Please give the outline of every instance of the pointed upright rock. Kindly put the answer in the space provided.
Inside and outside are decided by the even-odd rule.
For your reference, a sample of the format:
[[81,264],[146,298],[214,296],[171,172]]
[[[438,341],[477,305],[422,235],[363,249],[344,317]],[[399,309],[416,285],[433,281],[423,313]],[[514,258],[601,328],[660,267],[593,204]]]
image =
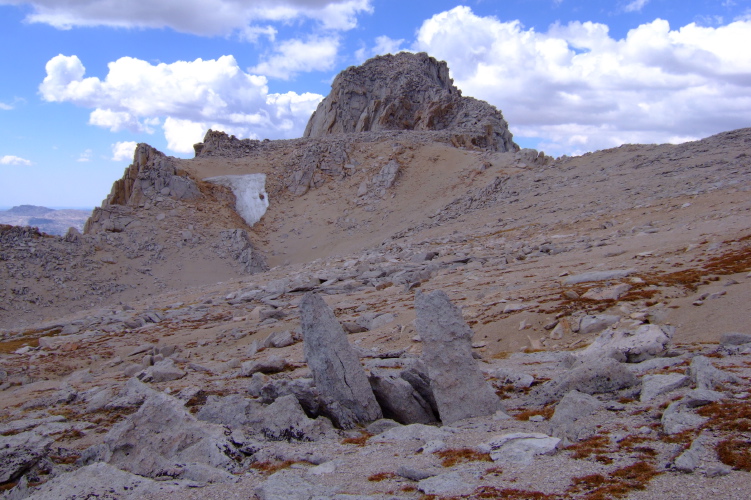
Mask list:
[[423,294],[418,291],[415,300],[416,319],[415,326],[423,342],[422,359],[427,367],[431,385],[442,423],[447,424],[465,418],[490,415],[502,408],[500,400],[486,382],[473,357],[471,349],[472,331],[463,318],[460,309],[452,303],[444,292],[438,291]]
[[373,421],[383,416],[358,357],[347,341],[346,334],[331,310],[321,297],[312,292],[305,295],[300,304],[300,311],[305,355],[328,416],[341,428],[352,428],[358,424]]

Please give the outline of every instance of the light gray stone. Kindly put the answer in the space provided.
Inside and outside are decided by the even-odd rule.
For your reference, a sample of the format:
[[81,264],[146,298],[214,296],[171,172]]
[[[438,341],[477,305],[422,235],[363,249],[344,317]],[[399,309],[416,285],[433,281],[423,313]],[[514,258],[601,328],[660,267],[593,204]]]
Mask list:
[[585,394],[574,390],[567,393],[556,406],[555,411],[550,420],[550,435],[574,442],[587,438],[594,434],[596,429],[590,421],[589,417],[598,411],[602,407],[602,403],[591,395]]
[[563,281],[563,285],[570,285],[587,282],[600,281],[604,281],[624,278],[635,272],[635,269],[628,269],[624,270],[618,270],[596,271],[589,272],[567,277]]
[[303,476],[304,472],[299,470],[289,469],[283,469],[273,474],[255,488],[254,493],[261,500],[309,500],[326,498],[330,498],[336,491],[332,487],[316,484]]
[[281,348],[289,346],[295,343],[295,339],[290,331],[282,331],[278,332],[273,332],[263,341],[263,346],[267,348]]
[[480,451],[490,453],[491,459],[497,462],[505,462],[521,464],[530,464],[536,455],[551,455],[556,453],[560,439],[539,433],[529,433],[517,432],[504,434],[496,437],[490,441],[480,446]]
[[434,473],[406,466],[399,466],[396,471],[396,475],[415,481],[420,481],[437,475]]
[[424,479],[418,482],[417,489],[427,495],[435,495],[441,497],[451,497],[467,495],[471,494],[476,488],[476,483],[466,481],[458,471],[453,471]]
[[627,283],[622,283],[617,285],[602,287],[596,287],[589,290],[582,296],[582,298],[596,301],[617,300],[632,288]]
[[706,389],[695,389],[690,391],[684,396],[683,400],[688,408],[695,408],[719,401],[725,398],[724,393]]
[[258,372],[265,374],[277,373],[285,370],[288,365],[286,359],[275,355],[271,355],[263,359],[247,361],[242,363],[241,368],[240,375],[244,377],[249,377]]
[[431,386],[441,420],[445,425],[465,418],[491,415],[502,408],[498,397],[486,382],[472,355],[472,331],[463,318],[460,310],[452,303],[444,292],[436,291],[424,294],[418,291],[415,297],[415,307],[416,313],[415,326],[423,341],[422,360],[427,367]]
[[187,411],[181,402],[163,393],[153,391],[146,399],[138,411],[124,420],[114,425],[95,454],[103,461],[127,471],[147,477],[158,477],[168,470],[176,471],[173,477],[179,476],[183,467],[188,464],[197,463],[230,470],[234,468],[240,455],[225,435],[225,427],[200,421]]
[[228,426],[232,429],[239,429],[246,425],[252,420],[253,416],[262,411],[262,405],[255,401],[245,398],[238,394],[233,394],[226,396],[209,395],[204,405],[195,415],[197,419],[206,422]]
[[622,362],[638,363],[647,359],[664,356],[672,337],[672,328],[651,324],[644,324],[634,328],[624,326],[615,330],[611,329],[604,330],[589,346],[578,353],[578,357],[588,357],[593,358],[610,357]]
[[264,408],[260,412],[253,414],[245,428],[256,434],[261,434],[267,441],[298,441],[302,442],[317,441],[335,434],[331,421],[324,417],[313,419],[308,418],[294,395],[287,395],[279,398],[272,404]]
[[318,294],[307,293],[300,302],[300,310],[305,356],[328,416],[341,428],[351,428],[359,424],[370,422],[382,417],[382,413],[357,355],[347,341],[346,334],[329,307]]
[[384,417],[392,419],[402,424],[420,423],[425,424],[437,422],[438,420],[430,405],[407,381],[400,377],[398,371],[373,368],[368,377],[375,396],[383,412]]
[[713,390],[720,387],[722,384],[729,383],[736,384],[744,382],[732,373],[720,370],[713,366],[709,358],[702,356],[696,356],[692,361],[689,367],[689,375],[695,384],[697,389],[704,389]]
[[546,383],[533,390],[530,395],[529,403],[534,405],[541,406],[560,400],[568,391],[575,390],[588,394],[594,394],[607,393],[634,386],[639,383],[639,379],[621,363],[607,357],[599,359],[587,359],[581,364],[557,378]]
[[33,431],[29,431],[7,436],[0,436],[0,484],[16,479],[34,465],[49,452],[53,440]]
[[642,387],[640,395],[640,400],[642,403],[647,402],[662,394],[670,392],[689,384],[690,380],[688,376],[675,373],[660,375],[645,375],[642,379]]
[[688,407],[685,401],[679,400],[670,404],[663,413],[661,420],[664,432],[668,434],[674,434],[682,432],[686,430],[693,429],[703,424],[707,419],[692,412]]
[[725,346],[734,346],[746,344],[751,343],[751,334],[747,333],[731,332],[722,334],[720,341],[720,345]]
[[281,378],[273,379],[266,377],[268,379],[260,388],[256,397],[260,397],[263,404],[271,404],[279,398],[288,395],[294,395],[308,416],[315,417],[321,415],[321,404],[319,394],[312,378],[283,379]]
[[689,473],[694,472],[699,466],[701,462],[701,457],[705,450],[704,442],[705,443],[709,437],[703,432],[698,436],[696,437],[689,448],[677,457],[674,462],[674,466],[678,471]]
[[445,440],[451,437],[455,429],[445,427],[441,428],[422,424],[410,424],[391,428],[378,435],[372,437],[369,441],[374,443],[385,442],[424,441],[422,442],[432,441]]
[[156,383],[177,380],[185,376],[187,373],[175,365],[173,360],[169,358],[156,362],[153,366],[148,367],[138,378],[142,381]]
[[620,316],[610,315],[606,315],[588,315],[581,318],[579,325],[579,333],[584,335],[594,333],[598,333],[616,323],[620,320]]
[[147,496],[179,492],[188,486],[195,485],[182,481],[157,481],[127,472],[102,462],[98,462],[59,476],[45,483],[28,496],[28,500],[74,500],[100,498],[105,499],[116,499],[139,500]]

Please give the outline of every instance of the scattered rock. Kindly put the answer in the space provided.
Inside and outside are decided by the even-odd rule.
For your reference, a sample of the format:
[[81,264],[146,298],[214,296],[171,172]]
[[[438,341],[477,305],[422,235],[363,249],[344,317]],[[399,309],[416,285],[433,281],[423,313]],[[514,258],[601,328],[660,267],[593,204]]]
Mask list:
[[720,370],[713,366],[709,358],[702,356],[696,356],[692,361],[689,367],[689,375],[695,384],[697,389],[704,389],[713,390],[721,386],[725,383],[730,383],[735,384],[742,383],[741,379],[731,373]]
[[467,495],[473,492],[476,488],[476,484],[467,482],[463,477],[461,473],[457,471],[453,471],[424,479],[418,482],[417,489],[427,495],[433,495],[441,497],[453,497]]
[[275,355],[271,355],[261,360],[255,360],[244,362],[242,362],[240,375],[244,377],[249,377],[256,373],[271,374],[280,372],[285,370],[288,366],[286,359]]
[[625,270],[594,271],[567,277],[563,280],[563,285],[570,285],[588,282],[614,280],[624,278],[635,272],[635,269],[628,269]]
[[661,420],[664,432],[668,434],[674,434],[682,432],[686,430],[693,429],[703,424],[707,419],[692,412],[684,400],[679,400],[670,404],[663,413]]
[[751,343],[751,334],[745,333],[731,332],[722,334],[720,341],[720,345],[725,346],[735,346],[740,345],[747,344]]
[[48,454],[53,441],[49,438],[41,435],[33,431],[29,431],[7,436],[0,436],[0,484],[5,483],[18,478],[41,459]]
[[376,369],[371,369],[369,380],[375,396],[382,410],[384,417],[392,419],[402,424],[420,423],[424,424],[437,422],[438,420],[429,403],[405,380],[392,370]]

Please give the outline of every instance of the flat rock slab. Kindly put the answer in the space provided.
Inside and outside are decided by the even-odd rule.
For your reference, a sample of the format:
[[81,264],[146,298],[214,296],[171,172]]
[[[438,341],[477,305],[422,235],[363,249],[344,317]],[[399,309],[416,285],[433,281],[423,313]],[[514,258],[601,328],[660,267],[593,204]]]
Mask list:
[[568,277],[563,280],[563,285],[570,285],[587,282],[604,281],[624,278],[635,272],[635,269],[627,269],[625,270],[592,271]]
[[645,375],[642,379],[642,388],[640,396],[640,402],[648,402],[658,396],[685,386],[690,382],[690,377],[676,373],[661,375]]
[[351,428],[357,425],[374,421],[382,417],[382,413],[374,395],[367,377],[357,355],[347,341],[346,334],[329,307],[319,295],[308,292],[299,303],[305,356],[321,398],[327,409],[327,414],[340,428]]
[[591,345],[580,352],[577,356],[594,358],[609,357],[622,362],[638,363],[648,359],[663,356],[671,340],[672,332],[668,327],[664,328],[654,324],[645,324],[634,328],[607,329],[600,334]]
[[0,436],[0,484],[18,478],[27,470],[39,461],[49,450],[52,443],[51,439],[33,431],[29,431],[13,435],[7,436]]
[[498,462],[505,462],[521,464],[531,464],[536,455],[553,455],[556,451],[561,439],[538,433],[524,433],[520,432],[503,434],[480,446],[481,451],[490,453],[491,459]]
[[177,492],[190,485],[182,481],[156,481],[123,471],[103,462],[98,462],[57,477],[44,484],[30,496],[28,500],[73,500],[95,498],[141,499],[146,496]]
[[415,323],[416,329],[423,342],[422,360],[427,367],[431,386],[441,420],[445,425],[466,418],[491,415],[502,408],[498,397],[486,382],[472,354],[472,331],[463,318],[460,309],[452,303],[443,291],[424,293],[417,292],[415,299],[416,318]]
[[467,495],[471,494],[476,488],[476,484],[468,482],[464,479],[460,473],[455,471],[430,477],[419,481],[417,485],[418,490],[427,495],[435,495],[441,497],[451,497]]

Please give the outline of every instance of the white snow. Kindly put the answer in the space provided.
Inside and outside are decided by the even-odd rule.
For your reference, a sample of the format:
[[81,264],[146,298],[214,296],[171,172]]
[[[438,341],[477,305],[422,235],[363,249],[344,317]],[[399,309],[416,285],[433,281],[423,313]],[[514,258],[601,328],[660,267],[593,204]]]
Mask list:
[[265,188],[266,174],[248,174],[246,175],[234,175],[218,176],[204,179],[205,181],[228,187],[232,190],[236,198],[236,210],[249,226],[252,226],[262,218],[266,211],[269,205],[269,198]]

